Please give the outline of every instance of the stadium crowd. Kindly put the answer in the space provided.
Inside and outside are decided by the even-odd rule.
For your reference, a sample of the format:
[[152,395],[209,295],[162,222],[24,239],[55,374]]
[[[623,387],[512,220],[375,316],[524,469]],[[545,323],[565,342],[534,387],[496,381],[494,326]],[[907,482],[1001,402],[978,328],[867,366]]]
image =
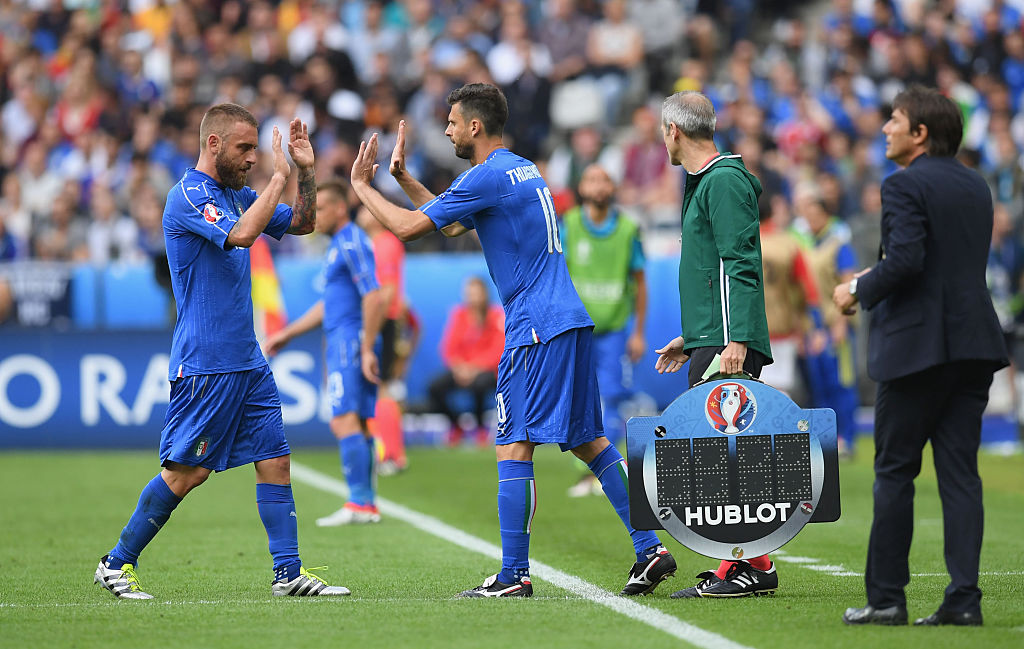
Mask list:
[[[401,117],[410,123],[409,169],[435,192],[464,167],[444,135],[448,91],[466,82],[491,81],[503,89],[512,108],[505,139],[515,151],[539,162],[562,214],[577,201],[576,188],[584,167],[597,161],[617,181],[619,203],[641,225],[648,256],[677,254],[681,170],[668,164],[660,130],[660,101],[675,90],[701,90],[715,102],[720,149],[739,153],[764,186],[759,209],[778,226],[808,231],[796,194],[809,194],[847,230],[862,267],[877,255],[880,180],[895,168],[884,156],[883,125],[894,94],[913,82],[937,87],[961,105],[966,125],[962,161],[984,173],[998,205],[990,276],[994,298],[1009,336],[1022,313],[1021,156],[1024,144],[1024,0],[837,0],[831,3],[735,0],[295,0],[243,2],[239,0],[0,0],[0,256],[0,262],[28,259],[105,263],[160,258],[163,244],[160,219],[166,191],[198,157],[198,124],[208,105],[229,100],[247,106],[260,120],[263,154],[269,157],[271,130],[297,116],[308,124],[317,156],[317,179],[347,175],[360,140],[373,130],[381,133],[380,162],[386,166]],[[472,238],[427,237],[409,251],[475,247]],[[389,174],[377,174],[378,189],[398,203],[407,200]],[[321,249],[294,242],[274,248],[277,255],[313,255]],[[249,180],[260,187],[271,167],[267,158]]]

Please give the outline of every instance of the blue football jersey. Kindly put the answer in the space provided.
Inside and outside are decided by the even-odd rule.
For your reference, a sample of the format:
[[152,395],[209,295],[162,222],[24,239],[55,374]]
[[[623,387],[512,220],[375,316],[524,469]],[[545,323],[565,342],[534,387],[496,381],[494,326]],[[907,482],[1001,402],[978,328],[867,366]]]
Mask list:
[[324,306],[323,328],[328,336],[337,333],[355,337],[362,328],[362,296],[378,287],[376,276],[372,244],[365,232],[354,223],[349,222],[334,235],[327,251],[319,282],[323,294]]
[[550,191],[534,163],[502,148],[491,153],[483,163],[474,166],[459,176],[447,190],[420,208],[439,229],[456,222],[477,230],[491,277],[497,287],[506,315],[506,349],[548,341],[562,332],[575,328],[593,326],[570,278],[562,253],[557,218]]
[[[259,196],[248,187],[236,190],[224,187],[206,174],[190,168],[168,194],[163,215],[163,226],[168,262],[177,311],[177,320],[174,327],[169,369],[169,380],[190,375],[234,372],[258,367],[266,363],[254,333],[249,249],[231,247],[226,241],[231,228]],[[279,240],[291,224],[292,208],[280,203],[264,231]]]

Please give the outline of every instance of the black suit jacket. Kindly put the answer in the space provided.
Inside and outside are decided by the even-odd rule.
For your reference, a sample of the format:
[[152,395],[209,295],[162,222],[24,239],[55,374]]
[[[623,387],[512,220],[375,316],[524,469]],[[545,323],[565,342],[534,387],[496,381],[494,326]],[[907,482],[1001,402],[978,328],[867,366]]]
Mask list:
[[993,224],[991,192],[982,177],[953,158],[921,155],[904,169],[888,177],[881,187],[882,209],[880,259],[870,272],[858,279],[857,296],[862,306],[871,311],[868,372],[875,381],[888,381],[944,363],[963,360],[991,360],[994,370],[1009,364],[1002,334],[986,284],[985,273]]

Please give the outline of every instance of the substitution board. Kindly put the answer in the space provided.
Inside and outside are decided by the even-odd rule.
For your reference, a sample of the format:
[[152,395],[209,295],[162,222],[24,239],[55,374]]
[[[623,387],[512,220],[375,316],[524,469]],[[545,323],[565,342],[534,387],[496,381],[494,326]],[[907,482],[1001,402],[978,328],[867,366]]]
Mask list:
[[664,529],[679,542],[698,553],[721,559],[747,558],[770,553],[791,540],[807,522],[832,522],[840,517],[839,470],[835,413],[829,409],[802,409],[783,393],[757,380],[725,379],[699,384],[681,395],[658,417],[632,417],[627,423],[627,446],[631,523],[637,529]]

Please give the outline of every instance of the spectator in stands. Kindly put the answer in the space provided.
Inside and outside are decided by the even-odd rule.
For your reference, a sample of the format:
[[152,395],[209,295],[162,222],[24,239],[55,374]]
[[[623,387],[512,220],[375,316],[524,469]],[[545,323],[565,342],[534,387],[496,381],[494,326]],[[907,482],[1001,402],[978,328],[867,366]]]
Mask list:
[[547,135],[550,122],[551,85],[548,78],[552,68],[551,57],[546,45],[531,41],[526,17],[517,13],[510,13],[503,18],[501,28],[501,39],[490,51],[486,59],[490,73],[496,85],[501,87],[509,103],[518,108],[510,114],[505,131],[507,137],[511,138],[518,154],[532,160],[540,155],[543,142]]
[[32,215],[25,207],[22,200],[21,184],[18,175],[9,173],[4,176],[0,190],[0,214],[6,229],[11,235],[23,242],[27,242],[31,238],[32,222]]
[[629,21],[639,27],[643,40],[644,65],[647,76],[647,85],[652,94],[666,93],[670,90],[667,65],[672,60],[685,34],[687,17],[676,0],[630,0],[629,5]]
[[459,415],[448,401],[452,393],[461,390],[468,392],[473,402],[473,413],[476,419],[476,441],[481,444],[487,444],[489,435],[484,423],[484,414],[493,402],[498,364],[504,347],[504,313],[500,306],[490,304],[488,290],[484,280],[478,277],[470,277],[463,286],[463,303],[452,309],[445,326],[440,348],[441,358],[447,369],[430,383],[429,390],[431,409],[444,414],[450,420],[449,445],[455,445],[461,442],[465,432],[459,421]]
[[66,187],[52,199],[52,209],[47,220],[34,237],[33,246],[35,256],[40,259],[55,261],[83,261],[88,259],[87,232],[87,221],[78,213],[75,193]]
[[623,147],[623,172],[621,185],[618,192],[618,198],[622,205],[629,207],[648,230],[664,225],[674,231],[678,230],[678,207],[680,199],[681,177],[677,169],[669,164],[665,155],[659,116],[651,107],[644,105],[633,111],[632,125]]
[[552,63],[552,67],[548,77],[553,84],[578,77],[587,67],[586,47],[587,37],[591,22],[577,10],[576,0],[555,0],[545,4],[547,15],[542,22],[538,39],[548,50]]
[[548,162],[546,179],[554,192],[577,188],[584,169],[592,164],[599,164],[616,181],[622,177],[622,168],[621,149],[613,144],[606,144],[598,127],[588,125],[576,129],[571,133],[568,145],[562,144],[553,151]]
[[384,1],[379,0],[364,1],[363,24],[351,34],[351,41],[348,51],[352,57],[359,79],[368,86],[383,80],[378,73],[379,69],[375,61],[376,57],[383,55],[389,60],[391,70],[404,70],[402,63],[409,58],[405,40],[401,32],[385,24],[383,20]]
[[94,184],[91,189],[90,208],[91,221],[88,225],[87,236],[89,259],[92,263],[100,265],[114,261],[133,262],[143,258],[143,253],[139,243],[139,231],[135,221],[118,210],[116,200],[110,188],[101,184]]
[[617,124],[620,117],[620,108],[634,71],[643,63],[644,45],[642,31],[626,16],[626,4],[624,0],[607,0],[602,5],[603,19],[593,24],[588,32],[586,49],[589,68],[587,74],[597,81],[604,97],[606,120],[609,125]]
[[41,217],[48,217],[52,207],[53,197],[60,192],[62,184],[60,177],[48,167],[47,158],[48,151],[42,141],[37,140],[31,142],[26,146],[19,176],[23,205],[32,216],[33,223]]

